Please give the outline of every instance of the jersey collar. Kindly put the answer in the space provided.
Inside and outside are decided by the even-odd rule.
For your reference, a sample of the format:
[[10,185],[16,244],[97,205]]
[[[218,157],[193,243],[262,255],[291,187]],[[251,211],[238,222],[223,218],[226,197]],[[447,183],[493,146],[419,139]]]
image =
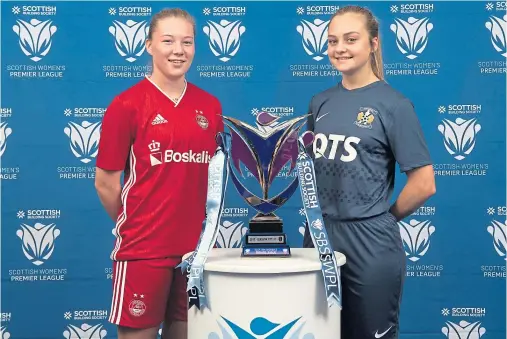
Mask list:
[[184,88],[182,92],[179,97],[175,99],[171,98],[156,84],[147,76],[145,76],[148,81],[154,86],[165,96],[174,103],[174,107],[177,107],[179,103],[180,103],[186,92],[187,86],[187,81],[185,78],[184,83]]

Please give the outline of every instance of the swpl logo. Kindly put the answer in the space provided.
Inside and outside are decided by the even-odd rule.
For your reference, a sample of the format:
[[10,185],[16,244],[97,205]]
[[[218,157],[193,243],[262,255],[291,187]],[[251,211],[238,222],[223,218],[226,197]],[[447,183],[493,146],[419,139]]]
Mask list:
[[209,20],[207,21],[207,25],[203,27],[203,31],[208,37],[208,44],[211,51],[221,62],[226,62],[232,59],[238,52],[240,48],[241,42],[240,38],[246,32],[246,28],[239,19],[231,22],[222,18],[219,23]]

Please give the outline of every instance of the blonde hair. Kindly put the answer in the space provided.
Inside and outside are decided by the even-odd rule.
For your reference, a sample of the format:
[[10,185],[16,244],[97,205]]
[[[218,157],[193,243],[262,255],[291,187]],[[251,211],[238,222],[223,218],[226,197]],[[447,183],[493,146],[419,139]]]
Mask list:
[[379,25],[378,21],[374,16],[370,10],[365,7],[357,6],[353,5],[349,5],[341,8],[332,15],[331,21],[336,17],[343,14],[349,13],[353,13],[360,14],[364,16],[366,21],[366,28],[369,34],[370,40],[374,38],[378,38],[378,47],[372,54],[370,58],[372,70],[375,75],[381,80],[384,80],[384,75],[382,55],[381,45],[379,33]]
[[195,20],[192,15],[188,14],[190,13],[180,8],[165,8],[160,11],[153,16],[150,23],[148,36],[147,39],[150,40],[152,39],[152,34],[155,30],[159,21],[163,19],[171,17],[175,17],[184,19],[188,21],[193,25],[194,36],[196,32],[196,27]]

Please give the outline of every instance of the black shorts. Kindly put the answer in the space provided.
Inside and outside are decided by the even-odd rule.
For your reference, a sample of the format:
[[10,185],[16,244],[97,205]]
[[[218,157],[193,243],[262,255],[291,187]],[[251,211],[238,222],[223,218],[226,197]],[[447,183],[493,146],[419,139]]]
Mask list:
[[[357,221],[337,222],[324,218],[326,229],[334,250],[346,255],[346,263],[341,269],[342,291],[342,300],[341,339],[397,339],[399,335],[399,314],[403,285],[406,272],[406,259],[401,238],[399,227],[394,216],[390,212],[374,217]],[[303,247],[314,247],[310,236],[306,227]]]

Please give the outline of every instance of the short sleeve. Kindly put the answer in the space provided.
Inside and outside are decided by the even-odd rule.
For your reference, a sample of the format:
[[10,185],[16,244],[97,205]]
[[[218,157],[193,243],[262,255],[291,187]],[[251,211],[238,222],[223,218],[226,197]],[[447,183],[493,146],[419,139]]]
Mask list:
[[403,98],[394,109],[391,115],[389,123],[387,126],[387,136],[393,154],[400,167],[401,172],[405,172],[423,166],[432,164],[431,158],[429,152],[423,132],[413,104],[410,100]]
[[119,98],[115,98],[108,107],[102,121],[102,125],[98,153],[96,161],[96,166],[105,170],[124,170],[126,165],[133,139],[132,134],[132,115],[128,109],[126,109],[123,103]]

